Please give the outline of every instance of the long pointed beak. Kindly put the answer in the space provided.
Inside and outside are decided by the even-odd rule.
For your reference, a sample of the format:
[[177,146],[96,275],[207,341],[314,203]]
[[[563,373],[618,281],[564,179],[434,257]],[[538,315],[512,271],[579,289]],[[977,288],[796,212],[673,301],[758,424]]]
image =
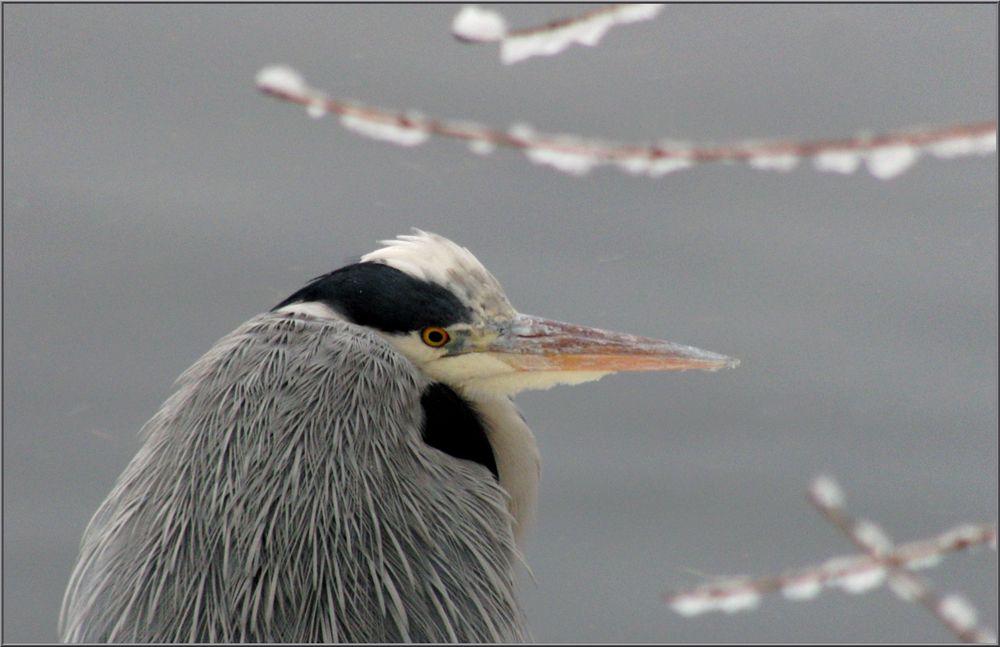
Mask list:
[[679,371],[693,369],[713,371],[738,366],[739,360],[693,347],[665,341],[560,322],[527,315],[518,314],[509,327],[482,349],[518,371],[620,372],[625,371]]

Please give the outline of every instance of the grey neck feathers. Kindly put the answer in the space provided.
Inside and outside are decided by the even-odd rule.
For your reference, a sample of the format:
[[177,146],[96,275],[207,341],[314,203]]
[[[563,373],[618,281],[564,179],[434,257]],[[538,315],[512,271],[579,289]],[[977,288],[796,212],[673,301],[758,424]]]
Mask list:
[[62,639],[72,641],[235,642],[250,641],[284,642],[511,641],[528,638],[514,592],[514,566],[519,560],[512,527],[521,525],[523,486],[504,484],[505,474],[522,474],[525,461],[504,448],[524,446],[523,430],[508,431],[511,403],[477,403],[490,425],[500,473],[500,486],[479,465],[439,457],[420,439],[421,376],[381,339],[345,322],[269,313],[252,319],[219,342],[181,377],[178,390],[143,429],[146,441],[88,527],[62,610]]

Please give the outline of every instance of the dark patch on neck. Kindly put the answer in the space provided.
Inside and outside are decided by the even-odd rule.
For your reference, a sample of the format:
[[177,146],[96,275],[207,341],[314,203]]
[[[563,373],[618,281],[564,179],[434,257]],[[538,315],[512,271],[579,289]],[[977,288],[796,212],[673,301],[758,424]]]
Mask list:
[[272,309],[276,310],[290,304],[302,302],[322,302],[353,323],[374,328],[383,332],[398,333],[420,330],[428,326],[445,326],[473,320],[471,310],[450,291],[442,286],[419,279],[387,265],[370,262],[349,265],[317,278]]
[[488,468],[495,478],[499,479],[498,470],[492,448],[487,437],[485,426],[480,416],[470,404],[452,389],[441,383],[433,383],[425,389],[420,402],[424,411],[423,439],[428,445],[456,458],[473,461]]

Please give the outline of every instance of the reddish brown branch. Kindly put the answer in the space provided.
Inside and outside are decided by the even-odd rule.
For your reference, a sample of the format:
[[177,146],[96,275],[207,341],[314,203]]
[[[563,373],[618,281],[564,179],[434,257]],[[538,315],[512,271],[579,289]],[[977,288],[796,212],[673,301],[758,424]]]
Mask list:
[[508,36],[523,36],[549,32],[568,27],[589,22],[597,18],[613,14],[620,11],[625,5],[609,5],[588,11],[577,16],[558,18],[540,25],[512,30],[508,33]]
[[992,631],[977,624],[975,608],[958,595],[939,596],[932,591],[928,582],[911,571],[936,565],[947,554],[984,544],[996,547],[997,527],[995,523],[959,526],[933,538],[893,547],[889,538],[875,523],[852,519],[845,510],[840,487],[831,479],[822,477],[815,480],[810,490],[810,498],[826,517],[846,533],[861,550],[862,554],[831,559],[821,565],[789,571],[779,575],[759,578],[730,578],[666,595],[665,600],[676,612],[689,616],[711,611],[733,612],[755,608],[764,594],[780,591],[789,599],[801,600],[814,597],[825,587],[838,587],[851,594],[865,592],[888,582],[893,591],[905,599],[918,601],[960,639],[970,642],[996,642]]
[[[977,625],[975,609],[959,595],[941,596],[935,592],[927,579],[906,569],[903,564],[882,561],[889,571],[890,588],[904,600],[916,600],[955,635],[960,640],[971,643],[992,642],[996,639],[992,632]],[[825,517],[839,529],[860,549],[866,552],[871,558],[880,559],[891,547],[891,542],[882,530],[872,522],[855,520],[845,509],[838,485],[830,477],[821,477],[814,482],[810,492],[810,500]],[[987,541],[996,541],[996,526],[979,528],[979,537]],[[829,496],[832,491],[836,496]]]
[[474,6],[465,6],[455,17],[452,24],[452,33],[460,41],[470,43],[488,43],[499,42],[501,46],[501,60],[506,64],[518,62],[534,56],[551,55],[562,52],[573,43],[591,46],[596,45],[612,26],[652,19],[663,9],[660,4],[617,4],[592,10],[577,16],[558,19],[539,26],[509,30],[504,17],[495,11]]
[[552,166],[561,171],[581,175],[598,166],[614,165],[630,173],[655,177],[701,163],[742,162],[761,169],[789,171],[804,159],[811,159],[818,170],[851,173],[863,162],[876,177],[886,179],[897,176],[911,166],[921,154],[927,153],[941,158],[989,154],[996,151],[997,121],[991,121],[842,138],[807,141],[740,142],[722,145],[661,143],[648,145],[605,142],[572,135],[552,135],[537,133],[525,125],[516,125],[505,131],[468,122],[439,120],[415,113],[367,106],[355,102],[331,98],[309,87],[298,73],[288,68],[275,66],[263,69],[257,76],[257,86],[263,93],[307,108],[312,116],[318,117],[328,113],[339,116],[344,127],[364,135],[402,145],[418,145],[434,135],[464,141],[477,153],[487,153],[500,146],[523,151],[534,162]]
[[931,539],[911,542],[879,555],[866,554],[834,558],[820,565],[788,571],[779,575],[756,578],[729,578],[687,590],[665,594],[665,601],[678,611],[687,615],[694,615],[703,611],[726,610],[725,600],[736,595],[748,600],[750,596],[757,596],[780,591],[791,599],[806,599],[818,594],[823,586],[836,586],[851,592],[861,592],[880,584],[884,578],[886,568],[925,568],[936,564],[946,555],[996,541],[997,533],[996,524],[963,525]]

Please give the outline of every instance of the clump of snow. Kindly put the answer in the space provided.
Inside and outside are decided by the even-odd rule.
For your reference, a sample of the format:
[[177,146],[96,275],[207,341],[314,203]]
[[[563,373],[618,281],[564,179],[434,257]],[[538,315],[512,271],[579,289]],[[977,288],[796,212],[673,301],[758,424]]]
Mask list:
[[973,153],[983,155],[995,153],[997,152],[997,132],[993,131],[972,139],[972,144],[971,148]]
[[910,570],[922,570],[936,566],[942,562],[942,555],[938,553],[931,553],[924,556],[906,561],[905,567]]
[[662,11],[663,5],[658,3],[640,3],[638,4],[624,4],[616,8],[617,14],[617,22],[620,24],[625,24],[653,19]]
[[660,157],[650,162],[648,173],[652,178],[660,177],[677,171],[686,169],[693,166],[693,162],[689,159],[678,157]]
[[839,577],[865,568],[870,562],[869,558],[852,555],[829,558],[821,565],[820,570],[828,574],[832,577]]
[[763,170],[771,170],[783,172],[787,172],[793,170],[798,164],[800,160],[798,156],[791,154],[781,154],[779,155],[762,155],[750,157],[748,161],[749,165],[753,168]]
[[554,55],[561,52],[574,43],[590,46],[596,45],[610,28],[616,25],[636,22],[653,18],[662,10],[662,5],[654,4],[640,4],[636,5],[621,5],[605,11],[596,12],[584,18],[569,21],[554,28],[510,34],[503,40],[501,48],[501,59],[504,64],[512,64],[536,56]]
[[838,586],[848,593],[856,594],[865,592],[878,587],[885,581],[886,575],[886,569],[882,567],[872,567],[852,573],[844,575],[831,582],[832,585]]
[[454,36],[463,40],[474,42],[494,42],[502,40],[507,34],[507,26],[505,20],[499,13],[472,5],[462,8],[453,20],[451,29]]
[[[726,613],[733,613],[755,609],[759,605],[761,597],[757,591],[749,588],[735,588],[730,591],[712,593],[703,591],[695,591],[674,596],[669,604],[672,610],[681,615],[689,617],[712,611],[722,611]],[[734,582],[734,587],[738,586]]]
[[501,61],[505,64],[512,64],[536,56],[548,56],[560,53],[575,42],[585,45],[592,46],[596,44],[609,26],[601,26],[588,21],[571,25],[548,32],[539,32],[511,36],[504,40],[501,47]]
[[844,498],[843,493],[839,485],[834,478],[827,475],[820,475],[814,479],[810,486],[810,491],[817,501],[825,508],[839,508],[844,506]]
[[648,156],[642,155],[635,155],[616,159],[613,163],[630,175],[645,175],[649,173],[651,160]]
[[306,108],[307,114],[311,117],[315,119],[321,118],[327,114],[326,106],[322,100],[317,99],[308,104]]
[[561,40],[555,40],[549,35],[528,34],[509,37],[502,41],[500,54],[502,63],[509,65],[535,56],[556,54],[566,48],[570,44]]
[[844,150],[834,150],[817,154],[814,159],[814,165],[817,170],[823,172],[834,172],[844,174],[849,174],[854,172],[860,164],[861,160],[860,154],[856,152]]
[[591,155],[542,147],[532,147],[524,150],[530,160],[538,164],[551,166],[560,171],[579,176],[585,175],[600,163],[599,159]]
[[755,609],[759,605],[761,598],[760,592],[754,589],[749,581],[743,578],[736,578],[717,583],[706,589],[698,589],[674,595],[670,600],[669,605],[675,612],[688,617],[711,611],[722,611],[726,613],[733,613]]
[[429,138],[429,134],[426,130],[411,126],[404,126],[399,123],[378,121],[356,114],[347,113],[342,116],[340,120],[342,127],[357,133],[374,139],[388,142],[403,146],[414,146],[424,143]]
[[518,122],[509,127],[507,132],[512,137],[523,141],[527,141],[531,140],[535,137],[536,133],[533,127],[526,123]]
[[309,89],[301,74],[291,67],[284,65],[273,65],[261,69],[256,75],[255,80],[257,86],[290,95],[302,95],[307,93]]
[[558,135],[540,134],[527,123],[520,122],[511,125],[507,130],[507,134],[516,141],[517,146],[523,148],[526,156],[534,162],[554,167],[558,170],[582,176],[598,166],[613,165],[632,175],[647,175],[654,178],[693,166],[695,162],[685,157],[658,154],[662,147],[631,149],[626,153],[620,152],[623,146],[613,142],[607,142],[570,135]]
[[910,168],[917,160],[919,156],[918,151],[914,146],[902,144],[875,148],[866,155],[866,161],[869,172],[878,179],[887,180],[897,177]]
[[698,615],[715,609],[716,605],[709,595],[701,593],[692,593],[675,596],[672,600],[669,605],[675,612],[686,617]]
[[975,628],[977,620],[977,613],[975,608],[964,598],[957,594],[950,594],[941,599],[938,607],[938,611],[942,617],[946,618],[953,626],[963,631],[968,631]]
[[575,137],[565,136],[546,136],[544,141],[538,139],[535,131],[530,125],[523,123],[518,123],[511,126],[508,130],[508,134],[523,144],[525,155],[534,163],[550,166],[560,171],[579,176],[587,174],[595,167],[602,163],[601,159],[590,153],[575,151],[571,148],[583,146],[586,142]]
[[870,550],[882,554],[890,552],[893,547],[893,543],[883,529],[873,522],[866,520],[860,520],[855,523],[853,533],[857,540],[863,544]]
[[818,578],[801,578],[803,579],[793,580],[785,584],[781,589],[782,594],[787,598],[791,600],[803,600],[810,599],[818,595],[822,588]]
[[947,159],[963,156],[976,155],[984,155],[996,152],[997,148],[997,135],[995,131],[984,135],[969,137],[961,137],[942,140],[928,146],[927,150],[932,154],[940,158]]
[[643,154],[637,154],[615,159],[614,164],[627,173],[631,175],[641,176],[645,175],[654,178],[691,167],[694,163],[687,159],[679,157],[656,157]]
[[480,155],[488,155],[495,151],[496,145],[491,141],[484,139],[474,139],[469,141],[468,146],[469,150],[474,153]]
[[758,592],[748,588],[742,591],[724,596],[717,601],[718,608],[726,613],[733,613],[741,611],[746,611],[755,609],[759,605],[761,597]]
[[919,597],[923,592],[923,588],[919,581],[912,576],[892,575],[889,579],[889,588],[901,599],[905,601],[911,601]]

